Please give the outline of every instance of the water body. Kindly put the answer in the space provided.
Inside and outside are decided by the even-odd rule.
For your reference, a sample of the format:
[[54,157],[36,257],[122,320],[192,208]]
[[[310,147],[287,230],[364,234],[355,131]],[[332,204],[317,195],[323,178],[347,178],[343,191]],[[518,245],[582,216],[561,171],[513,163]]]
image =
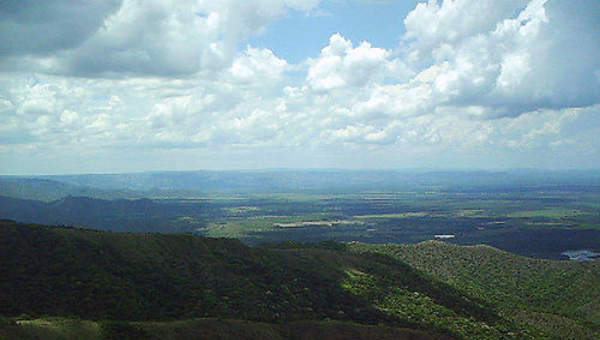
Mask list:
[[570,259],[568,260],[581,261],[587,261],[592,260],[598,257],[600,257],[600,253],[598,253],[588,250],[568,250],[563,252],[560,254],[566,256]]

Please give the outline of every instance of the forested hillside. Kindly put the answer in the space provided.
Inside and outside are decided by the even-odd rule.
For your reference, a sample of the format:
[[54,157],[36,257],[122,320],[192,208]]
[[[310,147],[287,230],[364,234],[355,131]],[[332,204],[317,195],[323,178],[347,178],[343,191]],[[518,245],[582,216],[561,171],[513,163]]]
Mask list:
[[357,243],[350,243],[349,248],[358,253],[375,252],[393,257],[427,273],[457,289],[497,307],[501,315],[510,316],[514,319],[564,339],[598,338],[600,328],[600,264],[597,260],[580,262],[537,259],[518,256],[486,245],[472,246],[461,246],[439,241],[428,241],[410,245],[369,245]]
[[371,253],[359,254],[348,252],[343,244],[329,242],[313,245],[287,243],[269,247],[250,248],[232,239],[210,239],[187,234],[125,234],[60,227],[49,227],[2,221],[0,225],[1,272],[0,297],[1,314],[16,322],[19,315],[75,317],[89,320],[142,321],[169,321],[198,318],[223,318],[282,324],[303,320],[327,321],[336,320],[361,324],[415,329],[467,339],[528,338],[535,335],[509,319],[499,316],[491,306],[448,285],[436,280],[389,256]]

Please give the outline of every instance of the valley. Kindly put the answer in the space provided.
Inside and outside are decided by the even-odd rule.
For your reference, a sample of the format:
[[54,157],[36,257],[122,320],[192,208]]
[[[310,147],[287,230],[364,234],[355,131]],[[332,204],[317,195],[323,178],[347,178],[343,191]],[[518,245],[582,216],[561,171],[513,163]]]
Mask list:
[[486,244],[525,256],[554,259],[566,259],[565,251],[577,250],[600,251],[600,180],[596,173],[544,173],[545,181],[540,181],[541,174],[513,172],[503,173],[421,173],[330,171],[326,172],[298,171],[273,172],[159,173],[123,175],[123,179],[117,175],[55,176],[41,178],[20,178],[0,177],[0,217],[22,222],[61,225],[125,232],[190,232],[205,236],[237,238],[249,245],[290,240],[302,242],[337,241],[357,241],[369,243],[413,243],[434,238],[438,235],[454,235],[446,241],[465,245]]
[[[0,337],[9,339],[154,338],[184,339],[189,334],[236,339],[248,331],[247,339],[311,339],[318,333],[333,339],[351,336],[358,339],[597,339],[600,335],[600,272],[596,255],[600,250],[600,180],[593,174],[554,173],[553,179],[539,182],[539,174],[505,173],[468,173],[478,179],[477,185],[464,182],[465,173],[419,174],[381,173],[289,171],[285,182],[278,178],[283,173],[217,173],[207,178],[205,173],[155,174],[158,178],[147,180],[148,174],[126,176],[136,187],[126,186],[115,174],[42,178],[0,177],[0,246],[3,266],[0,287]],[[290,176],[307,182],[302,186]],[[221,183],[221,190],[209,189]]]

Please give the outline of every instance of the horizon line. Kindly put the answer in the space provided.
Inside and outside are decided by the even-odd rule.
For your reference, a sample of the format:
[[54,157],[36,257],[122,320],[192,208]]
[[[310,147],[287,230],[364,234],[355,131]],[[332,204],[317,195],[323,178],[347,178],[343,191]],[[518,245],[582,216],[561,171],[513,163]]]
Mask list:
[[210,172],[214,173],[241,172],[249,173],[256,172],[318,172],[322,171],[331,172],[388,172],[421,173],[450,172],[488,172],[486,173],[513,172],[600,172],[600,168],[536,168],[532,167],[510,168],[448,168],[426,167],[394,168],[334,168],[330,167],[322,168],[299,168],[275,167],[273,168],[243,168],[221,169],[204,169],[182,170],[150,170],[103,172],[78,172],[56,173],[52,174],[48,173],[37,173],[39,174],[26,173],[0,174],[0,177],[45,177],[68,176],[99,176],[122,175],[148,174],[171,173],[181,173]]

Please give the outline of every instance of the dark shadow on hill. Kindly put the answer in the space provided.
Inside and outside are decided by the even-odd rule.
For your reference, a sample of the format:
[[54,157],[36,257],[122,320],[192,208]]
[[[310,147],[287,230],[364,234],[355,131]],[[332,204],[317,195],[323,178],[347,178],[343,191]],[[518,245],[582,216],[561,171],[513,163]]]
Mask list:
[[[19,314],[72,316],[92,320],[168,320],[210,317],[237,319],[281,324],[302,320],[331,320],[348,321],[368,325],[382,325],[425,329],[454,334],[449,328],[417,320],[404,319],[379,307],[376,302],[387,297],[390,290],[401,289],[424,296],[460,317],[494,326],[508,324],[485,304],[425,275],[406,264],[391,257],[375,253],[355,254],[346,251],[345,246],[332,241],[314,245],[292,243],[251,248],[237,240],[205,238],[189,234],[127,234],[67,228],[19,224],[0,221],[1,277],[0,314],[14,316]],[[344,286],[350,272],[363,273],[373,278],[373,286],[357,295]]]

